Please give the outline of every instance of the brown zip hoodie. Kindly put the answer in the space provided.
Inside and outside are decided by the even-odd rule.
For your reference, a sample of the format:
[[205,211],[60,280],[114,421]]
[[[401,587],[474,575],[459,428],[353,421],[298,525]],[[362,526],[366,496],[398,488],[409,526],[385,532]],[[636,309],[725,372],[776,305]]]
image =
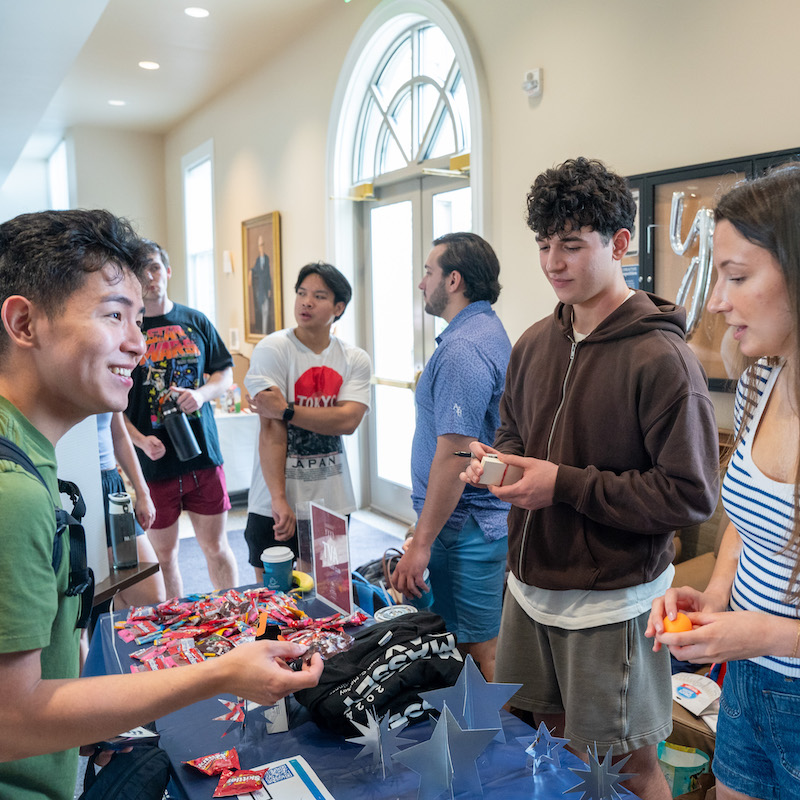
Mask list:
[[684,341],[685,309],[639,290],[605,319],[584,341],[575,344],[572,335],[572,306],[558,305],[553,316],[534,324],[513,347],[500,406],[501,422],[494,445],[499,451],[549,460],[558,466],[553,506],[530,512],[513,506],[509,515],[509,564],[516,577],[530,585],[553,590],[576,589],[608,590],[638,585],[655,579],[674,558],[673,530],[702,522],[712,515],[718,499],[718,431],[703,369]]

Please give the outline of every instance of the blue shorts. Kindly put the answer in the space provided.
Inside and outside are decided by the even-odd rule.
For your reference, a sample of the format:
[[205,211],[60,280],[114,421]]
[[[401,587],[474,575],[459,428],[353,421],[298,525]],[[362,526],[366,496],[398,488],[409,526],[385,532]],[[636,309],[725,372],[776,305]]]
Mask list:
[[459,532],[445,526],[432,545],[429,567],[433,601],[431,610],[443,618],[449,631],[454,632],[459,643],[481,643],[495,638],[499,632],[507,555],[507,537],[492,542],[487,540],[474,518],[470,517]]
[[749,661],[729,661],[723,685],[718,722],[713,770],[716,779],[732,790],[763,800],[780,800],[800,797],[800,679],[788,677]]

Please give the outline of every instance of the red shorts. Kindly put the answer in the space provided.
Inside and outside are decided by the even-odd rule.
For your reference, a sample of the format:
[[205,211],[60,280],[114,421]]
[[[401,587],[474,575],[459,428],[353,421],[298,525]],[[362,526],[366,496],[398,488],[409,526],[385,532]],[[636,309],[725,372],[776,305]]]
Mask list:
[[220,514],[230,509],[231,505],[227,491],[225,477],[222,465],[186,473],[177,477],[159,481],[147,482],[156,511],[156,518],[152,527],[156,529],[168,528],[176,522],[183,509],[207,516]]

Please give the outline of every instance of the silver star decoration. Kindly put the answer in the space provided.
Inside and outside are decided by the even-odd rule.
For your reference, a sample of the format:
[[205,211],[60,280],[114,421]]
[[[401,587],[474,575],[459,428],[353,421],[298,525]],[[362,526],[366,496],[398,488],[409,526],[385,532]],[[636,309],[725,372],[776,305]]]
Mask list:
[[535,775],[539,768],[549,763],[559,769],[561,765],[560,752],[568,743],[570,739],[553,736],[551,732],[542,721],[536,732],[535,738],[529,743],[529,737],[518,737],[518,741],[528,745],[525,752],[533,759],[533,774]]
[[363,725],[351,719],[352,723],[364,735],[346,740],[355,744],[365,745],[356,757],[357,758],[372,754],[373,758],[373,769],[380,767],[383,780],[393,771],[392,755],[401,751],[397,743],[407,744],[414,741],[410,739],[404,739],[399,736],[408,723],[403,724],[394,729],[389,728],[390,717],[388,713],[378,722],[374,714],[369,710],[367,714],[367,725]]
[[441,711],[445,704],[463,727],[469,730],[499,729],[495,737],[499,742],[506,742],[499,711],[523,684],[504,684],[488,683],[470,655],[467,655],[464,665],[456,683],[452,686],[420,693],[420,697],[435,708]]
[[563,794],[583,791],[580,800],[617,800],[622,797],[619,791],[621,782],[635,776],[635,773],[626,774],[619,772],[631,756],[629,755],[620,760],[616,764],[612,764],[612,748],[608,749],[602,761],[598,759],[596,742],[593,754],[591,748],[587,748],[588,758],[588,769],[574,768],[568,768],[575,774],[584,776],[579,783],[570,789],[565,790]]
[[460,792],[467,792],[470,797],[483,797],[480,779],[475,761],[495,736],[497,729],[479,730],[463,730],[445,703],[430,740],[405,749],[391,757],[421,775],[418,800],[433,800],[449,788],[451,797]]

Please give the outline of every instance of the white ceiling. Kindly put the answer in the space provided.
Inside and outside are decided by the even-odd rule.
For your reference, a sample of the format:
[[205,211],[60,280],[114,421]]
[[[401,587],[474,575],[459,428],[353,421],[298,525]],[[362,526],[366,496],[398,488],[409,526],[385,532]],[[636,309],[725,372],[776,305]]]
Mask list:
[[[306,29],[321,24],[332,13],[345,13],[348,7],[343,0],[0,0],[0,186],[19,157],[48,157],[68,126],[86,124],[162,133],[288,45]],[[184,14],[185,6],[202,6],[211,12],[206,19],[194,19]],[[142,60],[157,61],[162,67],[156,71],[142,70],[137,63]],[[125,100],[125,107],[109,106],[111,99]]]

